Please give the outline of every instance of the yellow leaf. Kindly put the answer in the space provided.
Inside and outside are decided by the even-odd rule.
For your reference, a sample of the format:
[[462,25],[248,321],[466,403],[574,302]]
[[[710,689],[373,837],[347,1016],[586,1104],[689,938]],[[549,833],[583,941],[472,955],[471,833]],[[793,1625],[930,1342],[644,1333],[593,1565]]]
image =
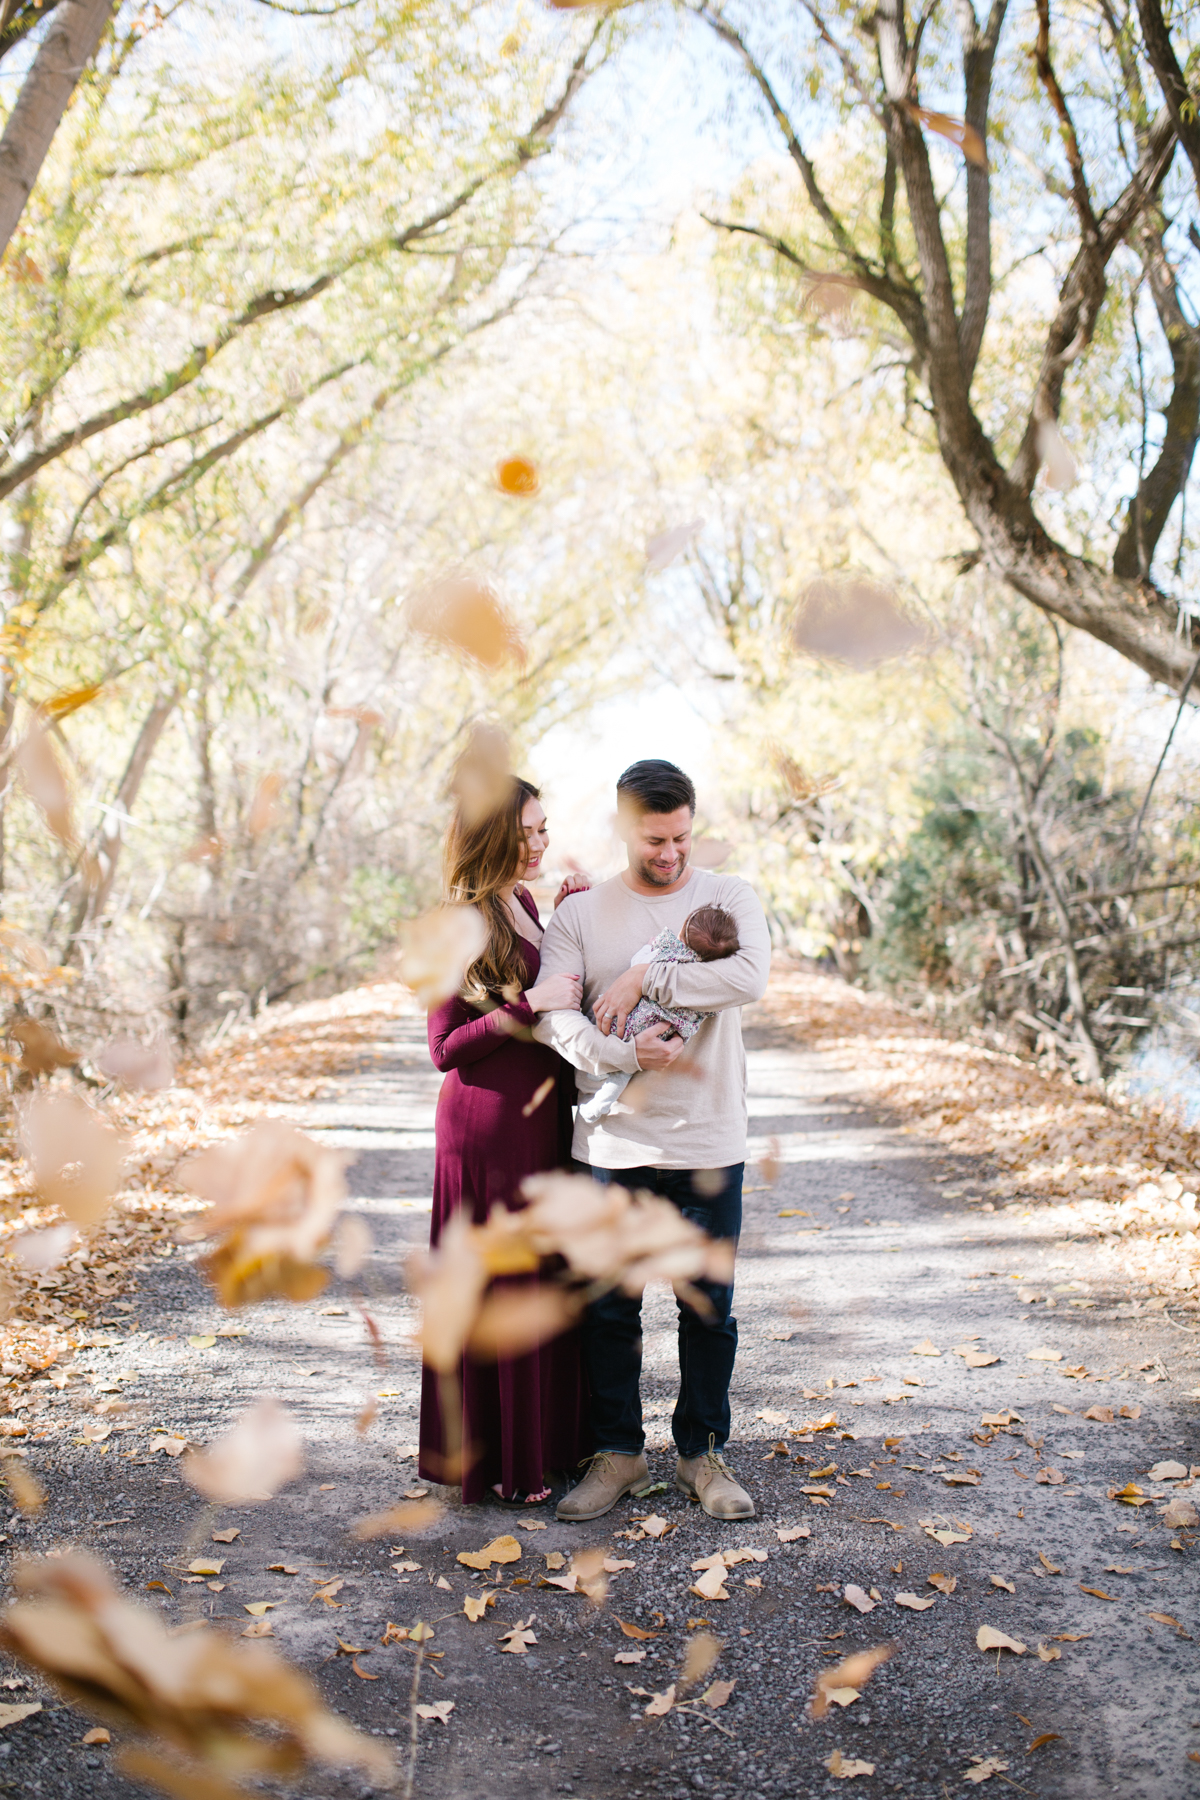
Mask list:
[[976,1636],[977,1647],[982,1651],[999,1650],[1006,1649],[1018,1655],[1022,1655],[1026,1652],[1027,1646],[995,1628],[986,1625],[979,1627]]
[[469,1621],[478,1622],[483,1618],[488,1607],[495,1605],[495,1591],[489,1591],[476,1596],[470,1595],[464,1596],[463,1611]]
[[244,1610],[253,1617],[260,1618],[270,1610],[274,1609],[278,1603],[273,1603],[262,1601],[258,1601],[250,1603],[244,1603]]
[[215,1334],[190,1335],[187,1341],[190,1346],[197,1349],[209,1349],[215,1346],[216,1340]]
[[505,1535],[491,1541],[478,1552],[459,1552],[457,1562],[485,1572],[493,1563],[508,1564],[519,1561],[523,1553],[520,1543],[511,1535]]
[[6,1703],[0,1705],[0,1730],[40,1712],[42,1708],[41,1703]]
[[225,1565],[223,1560],[195,1559],[188,1566],[189,1573],[204,1576],[215,1576],[220,1574]]
[[922,1611],[927,1610],[936,1604],[937,1598],[936,1594],[924,1599],[911,1592],[895,1594],[895,1605],[912,1610]]
[[875,1765],[859,1759],[845,1757],[835,1748],[825,1762],[825,1766],[832,1775],[841,1778],[849,1778],[873,1775],[875,1771]]

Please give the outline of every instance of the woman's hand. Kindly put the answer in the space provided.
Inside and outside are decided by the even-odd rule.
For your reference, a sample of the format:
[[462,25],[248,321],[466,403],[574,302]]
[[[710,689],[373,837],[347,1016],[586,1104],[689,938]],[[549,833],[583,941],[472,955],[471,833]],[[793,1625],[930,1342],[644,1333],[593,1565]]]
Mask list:
[[579,1010],[581,994],[581,978],[572,974],[563,973],[550,976],[525,992],[525,1001],[534,1012],[547,1012],[557,1010]]
[[555,910],[563,900],[572,894],[589,890],[592,884],[591,878],[581,871],[565,877],[555,898],[553,904]]
[[602,1033],[621,1036],[629,1013],[642,996],[645,972],[650,964],[636,964],[618,977],[601,997],[595,1008],[596,1023]]

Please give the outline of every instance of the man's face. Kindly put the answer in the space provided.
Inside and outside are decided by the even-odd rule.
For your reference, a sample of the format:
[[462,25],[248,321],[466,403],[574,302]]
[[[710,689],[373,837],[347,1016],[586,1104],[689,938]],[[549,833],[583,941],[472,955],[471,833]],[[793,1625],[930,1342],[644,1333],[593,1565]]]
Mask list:
[[684,805],[669,814],[641,813],[623,809],[620,819],[620,833],[627,847],[630,871],[649,886],[668,888],[680,880],[687,866],[690,855],[694,819],[689,808]]

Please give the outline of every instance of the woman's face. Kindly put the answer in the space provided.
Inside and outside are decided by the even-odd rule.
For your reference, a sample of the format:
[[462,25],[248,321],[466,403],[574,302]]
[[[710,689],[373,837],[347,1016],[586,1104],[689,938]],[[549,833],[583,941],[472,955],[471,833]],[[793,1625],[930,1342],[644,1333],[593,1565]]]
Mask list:
[[524,843],[524,858],[516,878],[521,881],[536,879],[549,841],[545,813],[539,800],[530,797],[526,802],[521,815],[521,827]]

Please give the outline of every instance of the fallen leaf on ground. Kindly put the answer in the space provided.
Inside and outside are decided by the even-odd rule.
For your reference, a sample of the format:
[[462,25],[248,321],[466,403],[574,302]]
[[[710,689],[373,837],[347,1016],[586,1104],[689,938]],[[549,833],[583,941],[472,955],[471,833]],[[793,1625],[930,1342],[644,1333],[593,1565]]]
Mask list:
[[660,1539],[671,1527],[669,1521],[652,1512],[638,1522],[645,1535],[653,1539]]
[[836,1688],[851,1687],[861,1692],[876,1669],[895,1653],[895,1645],[884,1644],[854,1653],[837,1664],[819,1671],[810,1705],[811,1715],[816,1720],[823,1718],[828,1711],[830,1692]]
[[731,1696],[737,1684],[735,1679],[714,1682],[700,1697],[701,1702],[714,1710],[724,1706]]
[[1088,1409],[1081,1416],[1086,1419],[1096,1422],[1113,1422],[1114,1418],[1113,1408],[1098,1404]]
[[1181,1495],[1177,1495],[1170,1502],[1161,1516],[1161,1522],[1168,1527],[1186,1527],[1200,1524],[1200,1515],[1195,1506]]
[[759,1419],[775,1425],[785,1425],[788,1421],[789,1414],[771,1409],[762,1409],[755,1416]]
[[964,1780],[978,1784],[996,1775],[1002,1775],[1010,1766],[1008,1762],[995,1756],[973,1759],[973,1766],[964,1772]]
[[989,1576],[990,1583],[995,1587],[1006,1591],[1011,1594],[1015,1594],[1016,1590],[1014,1584],[1006,1579],[995,1574]]
[[875,1764],[850,1757],[844,1757],[839,1750],[834,1749],[824,1765],[832,1775],[841,1778],[849,1778],[873,1775],[875,1771]]
[[111,1734],[105,1727],[94,1727],[85,1733],[81,1740],[82,1744],[89,1746],[111,1743]]
[[449,1714],[455,1709],[455,1700],[449,1699],[428,1703],[421,1703],[416,1705],[415,1712],[420,1719],[448,1724]]
[[940,1357],[942,1353],[928,1338],[913,1346],[911,1354],[926,1357]]
[[669,1714],[675,1704],[676,1690],[673,1683],[662,1693],[657,1693],[653,1695],[645,1709],[645,1716],[652,1717],[661,1717]]
[[1061,1566],[1054,1564],[1040,1549],[1037,1554],[1040,1561],[1047,1572],[1051,1574],[1058,1574],[1062,1572]]
[[1066,1476],[1058,1470],[1052,1467],[1047,1466],[1038,1470],[1035,1480],[1038,1484],[1063,1485],[1066,1480]]
[[1038,1735],[1027,1747],[1027,1754],[1036,1751],[1051,1741],[1061,1741],[1061,1734],[1054,1732],[1045,1732]]
[[189,1573],[200,1575],[219,1575],[225,1565],[223,1560],[195,1559],[188,1566]]
[[464,1597],[463,1612],[469,1621],[477,1622],[483,1618],[488,1606],[495,1606],[495,1591],[489,1591],[476,1596],[468,1595]]
[[1040,1642],[1037,1647],[1037,1655],[1042,1662],[1049,1662],[1061,1659],[1061,1651],[1054,1647],[1048,1647]]
[[489,1542],[478,1552],[458,1552],[457,1562],[484,1572],[494,1563],[509,1564],[520,1560],[523,1553],[518,1540],[507,1534]]
[[42,1711],[42,1703],[6,1703],[0,1704],[0,1730]]
[[1044,1346],[1035,1349],[1027,1353],[1026,1360],[1032,1360],[1055,1363],[1062,1361],[1062,1352]]
[[1148,1612],[1146,1616],[1158,1623],[1162,1623],[1174,1627],[1181,1636],[1188,1637],[1189,1635],[1178,1619],[1171,1615],[1160,1612]]
[[226,1544],[233,1543],[240,1535],[240,1528],[229,1528],[218,1531],[211,1532],[211,1541]]
[[276,1607],[278,1603],[260,1601],[249,1603],[243,1603],[243,1609],[252,1616],[260,1617]]
[[708,1568],[690,1588],[689,1591],[706,1600],[729,1600],[729,1595],[725,1586],[726,1568],[723,1560],[712,1567]]
[[1001,1360],[999,1356],[970,1346],[956,1347],[954,1354],[961,1356],[966,1366],[970,1368],[979,1368],[991,1366],[997,1363]]
[[923,1599],[911,1592],[896,1593],[895,1598],[896,1605],[907,1609],[921,1611],[927,1610],[938,1602],[936,1595]]
[[533,1614],[528,1621],[520,1621],[509,1631],[502,1635],[501,1642],[505,1653],[526,1654],[529,1647],[537,1643],[537,1638],[528,1627],[533,1623]]
[[1107,1601],[1113,1601],[1118,1597],[1110,1595],[1102,1590],[1080,1583],[1079,1586],[1081,1591],[1094,1597]]
[[861,1613],[866,1613],[873,1609],[876,1604],[861,1587],[851,1583],[843,1589],[842,1599]]
[[859,1689],[849,1686],[826,1689],[826,1697],[829,1702],[844,1708],[854,1703],[861,1697]]
[[615,1664],[637,1664],[643,1661],[648,1653],[644,1649],[634,1651],[623,1651],[615,1653],[613,1660]]
[[776,1528],[777,1539],[782,1543],[788,1543],[809,1538],[811,1534],[811,1528],[807,1526],[799,1526],[785,1529]]
[[1148,1472],[1147,1478],[1153,1482],[1158,1482],[1170,1480],[1185,1480],[1190,1472],[1187,1466],[1175,1461],[1158,1461]]
[[638,1641],[652,1639],[659,1634],[654,1631],[648,1630],[634,1624],[622,1620],[614,1616],[615,1621],[625,1636]]
[[986,1625],[979,1627],[976,1636],[976,1644],[981,1651],[1000,1650],[1006,1649],[1018,1655],[1022,1655],[1026,1652],[1027,1646],[995,1628]]
[[1135,1483],[1129,1482],[1122,1489],[1107,1490],[1107,1497],[1123,1504],[1138,1507],[1152,1504],[1152,1497],[1145,1495],[1142,1489]]

